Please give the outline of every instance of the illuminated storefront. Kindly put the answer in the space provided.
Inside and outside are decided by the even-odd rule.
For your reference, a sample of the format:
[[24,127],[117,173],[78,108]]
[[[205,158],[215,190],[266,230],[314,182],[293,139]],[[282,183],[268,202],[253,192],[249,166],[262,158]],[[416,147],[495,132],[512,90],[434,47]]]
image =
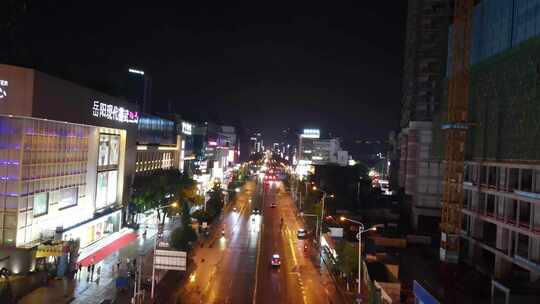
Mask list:
[[142,114],[138,127],[137,138],[136,165],[136,172],[138,175],[149,174],[156,170],[179,168],[181,153],[180,145],[182,140],[176,134],[176,127],[173,121],[159,117],[146,114]]
[[[136,133],[139,114],[136,107],[124,101],[30,69],[4,65],[0,65],[0,79],[10,86],[6,97],[0,100],[0,248],[35,250],[40,243],[52,240],[80,240],[81,249],[121,229],[123,209],[127,204],[127,191],[135,170]],[[23,272],[31,269],[32,262],[28,261],[17,266],[18,270]]]

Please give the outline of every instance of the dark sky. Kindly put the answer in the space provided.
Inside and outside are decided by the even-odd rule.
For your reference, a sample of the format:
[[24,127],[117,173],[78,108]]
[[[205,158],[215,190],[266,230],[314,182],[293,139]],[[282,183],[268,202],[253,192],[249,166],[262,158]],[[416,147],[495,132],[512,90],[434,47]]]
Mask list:
[[192,118],[219,120],[225,123],[240,124],[251,130],[262,130],[267,140],[274,140],[282,128],[319,127],[345,139],[386,139],[388,132],[398,127],[401,90],[401,77],[406,1],[376,1],[324,2],[324,6],[315,6],[313,1],[301,4],[253,1],[251,5],[235,5],[229,1],[179,1],[168,7],[156,7],[158,2],[110,1],[29,1],[27,11],[17,15],[12,32],[12,54],[7,63],[25,65],[117,95],[125,93],[127,66],[142,68],[153,77],[153,110],[166,111],[169,101],[177,112]]

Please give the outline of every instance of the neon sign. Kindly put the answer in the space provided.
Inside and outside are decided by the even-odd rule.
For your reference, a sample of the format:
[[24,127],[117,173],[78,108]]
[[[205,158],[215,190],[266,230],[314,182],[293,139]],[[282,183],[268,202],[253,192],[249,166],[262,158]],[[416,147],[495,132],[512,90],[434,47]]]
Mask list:
[[181,123],[182,127],[182,133],[187,135],[191,135],[192,133],[192,126],[191,124],[186,122],[183,122]]
[[127,109],[113,105],[104,103],[97,101],[93,101],[92,114],[94,117],[103,118],[124,123],[138,123],[139,117],[139,113],[130,111]]
[[1,100],[7,97],[8,80],[1,80],[0,78],[0,100]]
[[320,130],[318,129],[304,129],[303,132],[303,134],[301,134],[301,137],[306,138],[319,138],[320,136]]

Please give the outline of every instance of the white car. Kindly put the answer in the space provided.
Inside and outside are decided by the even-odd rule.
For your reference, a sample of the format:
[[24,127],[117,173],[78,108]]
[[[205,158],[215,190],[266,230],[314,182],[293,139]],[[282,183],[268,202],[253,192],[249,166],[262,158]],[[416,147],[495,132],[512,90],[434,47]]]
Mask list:
[[302,238],[306,237],[306,230],[302,228],[300,228],[299,230],[298,228],[297,235],[297,236],[299,239]]
[[280,254],[273,254],[272,257],[271,261],[271,265],[274,267],[279,267],[281,264],[281,259],[279,255]]

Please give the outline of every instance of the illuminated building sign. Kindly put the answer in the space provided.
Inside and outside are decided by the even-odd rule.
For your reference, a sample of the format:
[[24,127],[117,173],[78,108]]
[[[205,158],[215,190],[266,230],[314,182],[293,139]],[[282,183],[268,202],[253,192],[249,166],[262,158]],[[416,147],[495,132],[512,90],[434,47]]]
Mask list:
[[7,98],[8,81],[6,80],[1,80],[0,78],[0,100]]
[[192,126],[191,124],[186,122],[182,122],[182,133],[188,135],[192,135]]
[[303,134],[301,134],[301,137],[306,138],[319,138],[320,136],[320,130],[318,129],[304,129],[303,132]]
[[127,109],[113,105],[104,103],[97,101],[93,101],[92,114],[94,117],[103,118],[124,123],[138,123],[139,117],[139,113],[130,111]]

